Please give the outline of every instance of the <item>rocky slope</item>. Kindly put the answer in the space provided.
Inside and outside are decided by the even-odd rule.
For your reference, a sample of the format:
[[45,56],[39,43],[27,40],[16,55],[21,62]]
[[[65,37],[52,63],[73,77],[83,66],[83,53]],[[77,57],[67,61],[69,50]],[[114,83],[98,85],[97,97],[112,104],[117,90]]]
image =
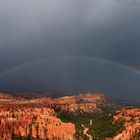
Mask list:
[[140,138],[140,108],[128,107],[126,107],[121,110],[119,110],[117,111],[115,117],[114,115],[114,120],[117,121],[121,120],[122,122],[123,120],[124,126],[124,130],[112,139],[115,140],[139,140]]
[[10,94],[6,93],[1,93],[0,91],[0,100],[2,101],[3,100],[7,100],[5,99],[9,100],[7,99],[12,100],[13,98],[14,97]]
[[6,109],[2,108],[0,110],[0,140],[11,140],[20,138],[29,139],[40,139],[44,140],[48,139],[51,140],[52,138],[57,139],[76,139],[74,138],[75,130],[75,125],[71,123],[64,123],[59,119],[55,116],[55,111],[49,108],[26,108],[22,107],[24,108],[10,108]]
[[100,111],[100,106],[104,106],[105,105],[110,104],[108,100],[103,94],[97,93],[92,93],[91,92],[84,94],[80,94],[71,96],[67,96],[59,98],[54,99],[49,102],[50,107],[54,109],[55,111],[63,113],[76,114],[74,115],[78,114],[91,113],[96,112],[100,112],[101,110]]
[[40,97],[36,96],[35,97],[31,96],[13,96],[7,93],[0,93],[0,140],[30,139],[37,140],[37,139],[46,140],[46,139],[50,140],[54,139],[55,140],[59,139],[62,140],[82,140],[86,139],[105,140],[136,140],[140,139],[140,109],[135,107],[126,107],[122,108],[123,105],[118,105],[118,101],[110,99],[100,93],[94,93],[91,92],[87,93],[70,96],[68,96],[57,98],[52,98],[44,96]]
[[81,94],[70,96],[66,96],[58,98],[40,97],[33,97],[33,95],[30,99],[28,95],[28,99],[23,97],[15,96],[9,95],[11,94],[6,94],[2,93],[1,96],[1,104],[2,106],[2,101],[6,101],[8,102],[3,102],[4,106],[7,105],[7,106],[17,104],[20,106],[20,105],[25,104],[28,106],[30,106],[32,102],[32,104],[36,104],[41,106],[48,107],[53,109],[57,112],[61,113],[76,114],[81,114],[88,113],[99,112],[101,111],[100,107],[103,106],[107,106],[105,105],[111,104],[111,103],[108,98],[103,95],[104,94],[98,93],[92,93],[90,92],[85,94]]

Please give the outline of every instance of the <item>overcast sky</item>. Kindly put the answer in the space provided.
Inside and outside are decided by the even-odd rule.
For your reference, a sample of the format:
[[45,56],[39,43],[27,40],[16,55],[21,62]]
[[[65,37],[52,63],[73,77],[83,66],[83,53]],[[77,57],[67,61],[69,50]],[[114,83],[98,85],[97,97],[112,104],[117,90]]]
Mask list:
[[[140,4],[139,0],[87,0],[89,1],[81,0],[27,0],[22,1],[20,0],[5,0],[7,1],[0,0],[0,72],[6,71],[16,66],[24,63],[36,61],[40,59],[57,58],[61,56],[67,57],[67,56],[76,58],[83,57],[91,57],[106,58],[135,68],[140,70]],[[88,90],[99,90],[114,96],[119,92],[120,98],[123,92],[125,98],[128,94],[131,98],[133,91],[136,98],[140,96],[139,94],[140,90],[138,83],[140,80],[140,74],[135,75],[133,72],[127,73],[122,79],[123,72],[118,67],[114,69],[108,64],[102,64],[104,65],[102,73],[102,77],[107,75],[109,80],[105,82],[115,81],[116,75],[120,77],[117,81],[123,81],[122,85],[118,83],[114,82],[106,87],[104,87],[103,80],[100,76],[92,76],[96,74],[100,75],[101,73],[95,73],[102,68],[98,64],[83,61],[84,65],[80,62],[80,67],[87,66],[87,71],[89,64],[94,69],[98,69],[95,71],[90,71],[86,78],[82,76],[82,82],[85,78],[89,86],[85,83],[85,88],[80,88],[80,86],[74,86],[75,83],[67,83],[65,90],[59,90],[59,93],[65,94],[71,90],[77,91]],[[40,69],[37,71],[34,67],[36,66],[28,66],[28,72],[23,71],[23,67],[18,69],[3,76],[0,76],[0,90],[5,91],[11,91],[17,89],[17,91],[25,91],[29,90],[47,92],[49,88],[46,88],[50,82],[53,81],[54,77],[49,75],[50,81],[46,81],[42,77],[47,78],[48,73],[45,71],[42,76],[38,76],[36,80],[39,82],[34,85],[35,77],[30,75],[30,71],[34,72],[36,76],[39,73],[44,69],[43,64],[39,64]],[[63,87],[65,80],[69,81],[70,80],[69,71],[64,77],[62,68],[61,71],[64,81],[62,79],[60,87]],[[52,83],[49,89],[54,90],[57,94],[58,89],[53,82]],[[73,78],[77,74],[76,69],[72,68],[70,73],[73,73]],[[109,70],[113,71],[112,76],[103,72]],[[49,65],[52,69],[58,67],[58,62],[54,67],[53,63]],[[27,86],[27,80],[24,75],[29,76],[30,80]],[[95,78],[95,82],[91,81],[88,77]],[[77,67],[77,61],[76,64],[72,64],[72,67]],[[24,76],[22,79],[16,78],[18,76]],[[65,68],[64,62],[61,66]],[[92,84],[96,85],[93,89]],[[82,70],[81,76],[84,74]],[[11,77],[15,79],[13,84],[13,80]],[[129,78],[131,82],[127,82]],[[20,80],[21,84],[17,84]],[[67,66],[71,68],[70,65]]]

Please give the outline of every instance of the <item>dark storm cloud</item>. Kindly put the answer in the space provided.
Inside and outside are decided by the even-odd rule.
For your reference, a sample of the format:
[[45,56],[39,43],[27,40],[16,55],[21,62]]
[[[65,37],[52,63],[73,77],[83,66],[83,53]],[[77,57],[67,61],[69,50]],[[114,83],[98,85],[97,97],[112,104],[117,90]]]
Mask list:
[[[4,1],[0,0],[0,71],[3,71],[12,67],[19,64],[40,59],[45,58],[55,57],[64,55],[67,56],[81,56],[104,57],[109,58],[120,63],[126,64],[132,66],[136,68],[140,68],[140,27],[139,29],[140,21],[140,2],[137,0],[87,0],[89,1],[81,0],[40,0],[42,1],[34,0],[26,0],[22,1],[14,0],[10,0]],[[97,83],[100,83],[100,79],[96,77]],[[138,93],[140,88],[135,88]],[[128,91],[126,85],[124,90]],[[126,82],[126,79],[123,80]],[[42,83],[40,80],[40,84]]]
[[[115,52],[118,46],[125,47],[131,47],[135,51],[135,46],[139,44],[139,33],[140,35],[139,26],[139,15],[140,11],[139,8],[139,4],[133,6],[131,0],[128,1],[122,0],[118,2],[117,0],[109,0],[105,1],[101,0],[91,0],[87,2],[83,1],[66,1],[62,0],[58,1],[32,1],[34,0],[26,1],[18,1],[14,0],[12,1],[0,2],[0,41],[1,45],[0,47],[1,51],[12,50],[11,55],[18,55],[18,53],[24,56],[24,52],[26,55],[26,57],[41,57],[45,52],[45,56],[47,52],[50,53],[62,53],[64,52],[78,54],[87,52],[88,56],[90,52],[94,55],[106,55],[108,56]],[[34,49],[33,54],[30,50]],[[121,51],[120,47],[119,51]]]

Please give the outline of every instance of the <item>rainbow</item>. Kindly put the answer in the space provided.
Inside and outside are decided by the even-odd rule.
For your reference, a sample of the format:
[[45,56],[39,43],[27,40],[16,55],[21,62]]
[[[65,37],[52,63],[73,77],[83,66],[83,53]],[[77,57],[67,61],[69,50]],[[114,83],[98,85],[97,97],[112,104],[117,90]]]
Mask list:
[[15,65],[11,67],[8,69],[1,71],[0,72],[0,77],[4,76],[8,74],[23,68],[27,66],[41,62],[46,62],[53,59],[53,60],[68,59],[74,59],[78,60],[76,59],[82,60],[97,61],[109,64],[114,65],[123,69],[137,74],[140,75],[140,69],[137,69],[131,66],[124,64],[118,62],[111,59],[100,57],[85,57],[87,56],[81,57],[76,57],[70,56],[72,57],[64,56],[60,56],[58,57],[46,58],[35,60],[29,62],[25,62],[21,64]]

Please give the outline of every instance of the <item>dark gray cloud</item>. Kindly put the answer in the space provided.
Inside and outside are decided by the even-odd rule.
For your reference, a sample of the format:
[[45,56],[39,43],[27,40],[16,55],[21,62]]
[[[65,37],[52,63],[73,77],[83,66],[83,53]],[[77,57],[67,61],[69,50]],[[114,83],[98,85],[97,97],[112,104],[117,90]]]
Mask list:
[[[50,58],[62,56],[77,56],[77,58],[81,56],[100,57],[105,57],[121,63],[129,65],[138,69],[140,68],[140,27],[139,29],[140,21],[140,2],[137,0],[87,0],[89,1],[81,0],[44,0],[40,1],[28,0],[23,1],[11,0],[0,1],[0,72],[20,64],[44,58]],[[125,85],[123,90],[117,92],[122,92],[124,91],[131,95],[131,91],[135,88],[137,97],[139,91],[137,78],[131,76],[133,84],[132,85],[131,90]],[[112,85],[105,90],[106,93],[109,92],[116,95],[117,89],[122,86],[118,83],[116,89],[116,83],[112,81]],[[95,76],[98,89],[103,87],[102,78]],[[8,81],[4,77],[1,79],[1,89],[4,90],[5,85],[9,85]],[[46,86],[44,79],[37,84],[42,88]],[[23,84],[28,80],[24,79],[22,84],[19,87],[26,90]],[[85,84],[85,89],[91,89],[91,85]],[[128,79],[124,78],[122,83],[127,83]],[[33,77],[31,77],[29,86],[32,85]],[[67,86],[73,87],[74,84],[68,83]],[[93,64],[95,68],[100,69],[97,65]],[[11,86],[17,89],[15,80],[15,85]],[[112,76],[107,75],[110,80]],[[112,69],[108,66],[104,66],[109,69]],[[102,77],[106,75],[102,74]],[[32,71],[34,70],[31,66]],[[114,76],[115,79],[116,72]],[[115,91],[112,89],[115,88]]]

